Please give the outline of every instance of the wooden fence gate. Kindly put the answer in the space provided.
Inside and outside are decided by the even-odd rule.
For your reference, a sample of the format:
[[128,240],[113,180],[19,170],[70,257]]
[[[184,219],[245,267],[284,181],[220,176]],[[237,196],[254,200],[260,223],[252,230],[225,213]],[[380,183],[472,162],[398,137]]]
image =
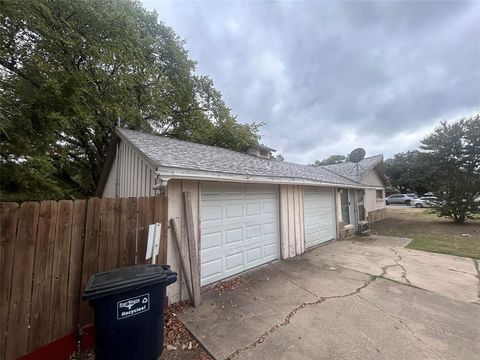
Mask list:
[[158,263],[165,263],[167,251],[167,197],[151,197],[147,198],[132,198],[72,200],[14,203],[0,203],[0,359],[12,360],[93,322],[93,314],[86,301],[81,301],[81,294],[91,274],[114,268],[144,263],[148,233],[148,225],[157,222],[162,223],[162,230]]

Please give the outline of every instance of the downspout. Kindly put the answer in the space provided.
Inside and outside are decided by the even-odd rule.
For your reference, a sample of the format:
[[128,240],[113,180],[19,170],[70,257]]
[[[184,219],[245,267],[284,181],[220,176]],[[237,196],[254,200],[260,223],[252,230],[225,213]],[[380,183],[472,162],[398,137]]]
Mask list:
[[154,192],[155,196],[167,196],[167,191],[168,181],[172,178],[167,176],[162,176],[158,173],[158,169],[156,169],[156,173],[155,184],[153,187]]

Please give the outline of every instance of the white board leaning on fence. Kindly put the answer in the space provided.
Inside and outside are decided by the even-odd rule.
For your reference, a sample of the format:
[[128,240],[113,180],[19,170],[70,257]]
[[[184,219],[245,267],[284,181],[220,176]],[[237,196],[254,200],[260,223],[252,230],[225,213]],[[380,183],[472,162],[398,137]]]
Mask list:
[[152,264],[155,264],[157,255],[158,255],[159,250],[159,246],[161,231],[161,225],[160,223],[157,223],[153,224],[149,224],[147,248],[145,260],[152,258]]

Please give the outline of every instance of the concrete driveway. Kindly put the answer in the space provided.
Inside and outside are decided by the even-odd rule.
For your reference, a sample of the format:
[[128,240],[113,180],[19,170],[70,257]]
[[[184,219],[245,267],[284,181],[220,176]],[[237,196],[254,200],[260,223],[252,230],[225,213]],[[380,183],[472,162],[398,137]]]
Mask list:
[[478,265],[471,259],[404,249],[409,239],[375,236],[347,241],[339,241],[315,249],[295,258],[270,264],[244,275],[246,282],[234,290],[222,291],[211,290],[203,294],[201,306],[179,316],[193,334],[216,359],[462,359],[477,359],[480,352],[480,309]]

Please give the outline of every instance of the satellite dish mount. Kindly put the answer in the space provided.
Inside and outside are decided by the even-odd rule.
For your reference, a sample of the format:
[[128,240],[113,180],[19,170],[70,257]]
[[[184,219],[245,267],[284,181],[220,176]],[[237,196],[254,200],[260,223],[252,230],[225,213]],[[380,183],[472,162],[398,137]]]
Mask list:
[[353,150],[352,150],[348,158],[351,162],[355,163],[356,169],[357,175],[358,173],[358,165],[361,160],[363,160],[366,154],[366,151],[362,148],[357,148]]

